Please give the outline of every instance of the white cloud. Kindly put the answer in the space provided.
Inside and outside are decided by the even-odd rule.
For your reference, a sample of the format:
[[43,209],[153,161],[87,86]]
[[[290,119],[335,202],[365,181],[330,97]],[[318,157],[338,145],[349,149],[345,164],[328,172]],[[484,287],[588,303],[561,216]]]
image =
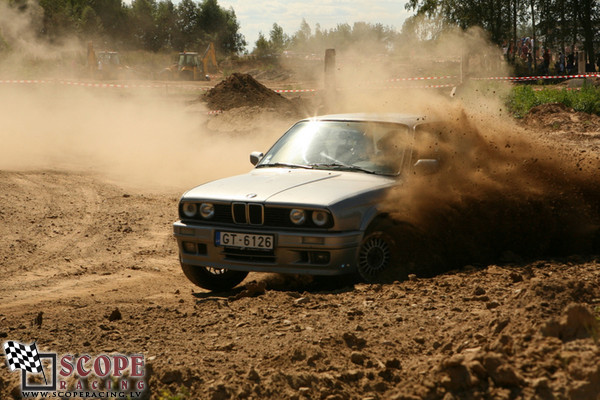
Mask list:
[[331,29],[339,24],[346,23],[352,24],[361,21],[372,23],[380,23],[387,26],[392,26],[399,30],[406,18],[410,15],[405,9],[405,1],[382,1],[374,2],[363,0],[308,0],[302,1],[280,0],[270,0],[259,2],[252,2],[245,0],[220,0],[219,4],[226,8],[233,7],[241,27],[240,31],[245,36],[249,50],[253,48],[260,32],[268,36],[274,22],[280,25],[286,34],[291,35],[299,29],[303,17],[313,30],[318,22],[322,29]]
[[[248,49],[252,50],[260,32],[267,36],[275,22],[282,27],[285,33],[291,36],[298,30],[303,18],[310,25],[313,32],[317,23],[324,29],[330,29],[335,27],[339,24],[347,23],[351,25],[356,22],[380,23],[387,26],[392,26],[400,30],[404,21],[410,14],[405,9],[406,1],[385,0],[381,1],[355,0],[268,0],[256,2],[245,0],[218,0],[220,7],[228,8],[233,7],[240,25],[240,31],[245,37],[248,44]],[[181,0],[172,0],[176,5]],[[132,0],[125,0],[129,5]]]

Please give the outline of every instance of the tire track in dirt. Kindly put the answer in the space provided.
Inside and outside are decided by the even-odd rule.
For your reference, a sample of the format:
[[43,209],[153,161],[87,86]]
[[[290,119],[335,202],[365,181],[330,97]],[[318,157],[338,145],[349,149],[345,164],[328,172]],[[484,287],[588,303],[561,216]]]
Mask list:
[[[105,183],[97,177],[84,174],[43,171],[0,173],[0,189],[4,195],[0,199],[0,219],[3,223],[0,233],[4,239],[0,247],[0,270],[5,277],[0,294],[2,305],[11,309],[69,297],[75,298],[91,291],[106,292],[134,286],[133,280],[155,280],[164,268],[177,267],[176,246],[172,241],[170,226],[175,217],[166,212],[152,213],[159,209],[176,210],[176,196],[167,194],[152,196],[126,192],[117,186]],[[133,273],[137,274],[134,279],[125,279]]]

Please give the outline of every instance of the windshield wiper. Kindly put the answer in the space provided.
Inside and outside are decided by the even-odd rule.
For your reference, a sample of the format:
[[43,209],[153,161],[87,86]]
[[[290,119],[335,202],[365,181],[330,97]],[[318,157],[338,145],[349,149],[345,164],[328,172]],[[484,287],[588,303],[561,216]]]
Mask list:
[[311,167],[320,168],[329,168],[339,170],[358,171],[370,174],[377,174],[377,172],[368,169],[353,165],[338,163],[315,163],[310,165]]
[[257,165],[256,168],[267,167],[281,167],[294,168],[313,169],[313,166],[312,166],[297,164],[286,163],[276,162],[277,163],[261,164]]

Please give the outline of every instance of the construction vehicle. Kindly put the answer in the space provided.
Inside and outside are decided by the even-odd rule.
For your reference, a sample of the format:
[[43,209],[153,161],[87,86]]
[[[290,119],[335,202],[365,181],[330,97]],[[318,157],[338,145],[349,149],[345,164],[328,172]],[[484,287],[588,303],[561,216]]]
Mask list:
[[119,79],[122,73],[123,69],[122,65],[121,65],[119,53],[115,51],[100,51],[97,53],[94,51],[92,42],[88,42],[87,60],[89,77],[93,79],[103,79],[101,80],[110,79]]
[[161,78],[167,80],[171,79],[188,80],[211,80],[208,74],[209,70],[209,62],[211,62],[216,73],[217,67],[214,44],[211,42],[207,47],[201,58],[197,52],[185,52],[179,53],[178,62],[164,69],[160,74]]

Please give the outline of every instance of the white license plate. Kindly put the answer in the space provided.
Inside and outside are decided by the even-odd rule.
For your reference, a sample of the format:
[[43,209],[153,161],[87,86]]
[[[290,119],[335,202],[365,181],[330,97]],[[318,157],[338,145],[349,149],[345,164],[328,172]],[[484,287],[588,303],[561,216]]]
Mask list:
[[274,239],[273,235],[262,235],[232,232],[224,232],[216,231],[215,245],[240,248],[257,249],[261,249],[270,250],[274,248]]

